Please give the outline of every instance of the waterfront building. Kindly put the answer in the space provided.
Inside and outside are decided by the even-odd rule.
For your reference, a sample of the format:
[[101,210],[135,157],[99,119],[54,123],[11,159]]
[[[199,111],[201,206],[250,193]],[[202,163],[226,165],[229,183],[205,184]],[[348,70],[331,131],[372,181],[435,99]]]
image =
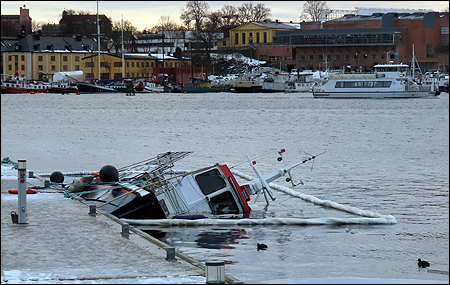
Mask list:
[[2,74],[11,77],[18,77],[33,80],[49,80],[55,72],[68,71],[82,70],[82,58],[91,54],[92,50],[96,48],[97,44],[91,39],[84,37],[45,37],[37,35],[28,35],[7,44],[2,50]]

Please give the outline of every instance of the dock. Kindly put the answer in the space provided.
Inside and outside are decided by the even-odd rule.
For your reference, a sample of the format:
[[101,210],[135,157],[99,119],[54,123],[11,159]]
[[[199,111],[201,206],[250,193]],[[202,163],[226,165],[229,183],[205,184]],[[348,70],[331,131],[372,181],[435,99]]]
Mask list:
[[[128,236],[123,234],[122,221],[98,208],[93,215],[89,206],[78,200],[64,197],[63,193],[44,191],[27,195],[27,210],[26,223],[13,223],[11,211],[18,211],[18,195],[10,194],[8,190],[18,188],[18,180],[10,179],[1,179],[1,283],[52,283],[61,284],[74,283],[83,284],[151,283],[206,284],[205,265],[177,251],[173,259],[173,248],[169,255],[168,245],[130,225]],[[227,276],[226,283],[235,283],[237,279]]]

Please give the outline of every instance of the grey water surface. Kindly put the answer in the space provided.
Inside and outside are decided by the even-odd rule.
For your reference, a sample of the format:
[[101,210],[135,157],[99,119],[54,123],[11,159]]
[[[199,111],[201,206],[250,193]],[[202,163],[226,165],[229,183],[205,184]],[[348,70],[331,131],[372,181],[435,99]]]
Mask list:
[[[162,93],[131,96],[120,94],[53,95],[49,94],[2,95],[2,157],[26,158],[30,169],[36,172],[99,170],[103,165],[110,164],[120,167],[149,158],[167,151],[195,151],[176,165],[175,169],[195,169],[219,162],[254,177],[246,156],[253,157],[264,174],[278,167],[276,150],[286,148],[283,163],[295,163],[311,154],[326,153],[292,171],[294,181],[304,183],[295,187],[281,179],[273,182],[322,199],[396,217],[398,224],[388,225],[256,226],[230,226],[151,228],[151,233],[180,251],[202,261],[221,260],[226,261],[226,273],[246,283],[273,283],[311,278],[383,278],[449,281],[449,97],[447,93],[432,99],[315,99],[308,93],[240,94],[228,93],[179,94]],[[264,217],[316,218],[321,217],[356,217],[351,214],[317,206],[275,191],[277,200],[271,201],[267,211],[258,213]],[[417,258],[430,261],[430,269],[418,269]],[[264,251],[256,251],[256,243],[265,243],[269,247]],[[264,197],[258,197],[257,204],[264,206]]]

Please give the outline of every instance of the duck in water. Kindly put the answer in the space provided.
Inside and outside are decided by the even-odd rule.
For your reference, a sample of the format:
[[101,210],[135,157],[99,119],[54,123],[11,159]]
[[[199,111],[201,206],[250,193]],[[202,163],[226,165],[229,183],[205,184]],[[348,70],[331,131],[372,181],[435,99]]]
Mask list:
[[424,261],[419,258],[418,261],[418,266],[423,268],[431,266],[430,265],[430,263],[426,261]]
[[265,244],[263,244],[257,243],[257,248],[258,252],[260,250],[265,250],[269,247]]

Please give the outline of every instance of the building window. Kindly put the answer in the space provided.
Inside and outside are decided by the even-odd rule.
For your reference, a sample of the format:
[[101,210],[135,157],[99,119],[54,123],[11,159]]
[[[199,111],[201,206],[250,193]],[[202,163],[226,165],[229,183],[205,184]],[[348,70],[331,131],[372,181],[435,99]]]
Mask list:
[[79,62],[80,57],[79,56],[75,56],[75,62]]
[[38,69],[39,71],[43,71],[43,65],[38,65]]
[[317,58],[317,60],[323,60],[323,55],[318,55]]
[[114,79],[121,79],[122,77],[122,73],[114,73]]
[[25,69],[25,65],[21,65],[21,70],[24,71]]
[[146,67],[149,67],[149,62],[146,62]]
[[101,78],[99,79],[103,80],[107,80],[111,78],[109,78],[109,73],[102,73],[100,74]]
[[260,35],[258,31],[256,34],[256,43],[259,43],[260,41]]
[[139,62],[136,62],[136,67],[139,67]]
[[140,78],[139,77],[139,75],[141,74],[137,73],[136,77]]
[[238,41],[239,35],[237,32],[235,35],[235,45],[238,45]]
[[67,71],[68,70],[68,66],[67,65],[63,65],[63,71]]
[[102,67],[108,67],[108,62],[101,62],[100,65]]
[[134,73],[132,73],[132,78],[134,78]]
[[223,41],[222,44],[222,46],[226,46],[226,41]]
[[25,56],[23,55],[21,55],[21,61],[25,61]]
[[53,71],[57,70],[56,69],[55,65],[51,65],[51,70]]
[[80,70],[80,66],[79,65],[75,65],[75,70]]
[[134,67],[134,62],[131,62],[131,67]]
[[309,58],[310,60],[314,60],[314,55],[310,55]]
[[63,56],[63,61],[66,62],[67,62],[67,56]]
[[55,56],[51,56],[51,61],[55,61]]
[[340,55],[335,55],[335,61],[339,61],[340,59]]
[[[129,67],[129,62],[126,62],[126,67]],[[128,77],[128,76],[127,75],[127,77]]]
[[13,56],[9,55],[8,60],[11,61],[12,61],[12,57]]
[[94,67],[94,62],[85,62],[85,67]]
[[263,43],[267,43],[267,32],[264,32],[263,35]]
[[246,40],[245,33],[242,33],[242,45],[245,45],[246,44]]
[[122,62],[114,62],[114,67],[122,67]]
[[43,56],[38,56],[38,61],[43,61]]
[[300,61],[305,61],[306,59],[305,55],[300,55],[299,58]]
[[8,67],[8,71],[9,69],[11,72],[12,68],[12,65],[9,65]]

